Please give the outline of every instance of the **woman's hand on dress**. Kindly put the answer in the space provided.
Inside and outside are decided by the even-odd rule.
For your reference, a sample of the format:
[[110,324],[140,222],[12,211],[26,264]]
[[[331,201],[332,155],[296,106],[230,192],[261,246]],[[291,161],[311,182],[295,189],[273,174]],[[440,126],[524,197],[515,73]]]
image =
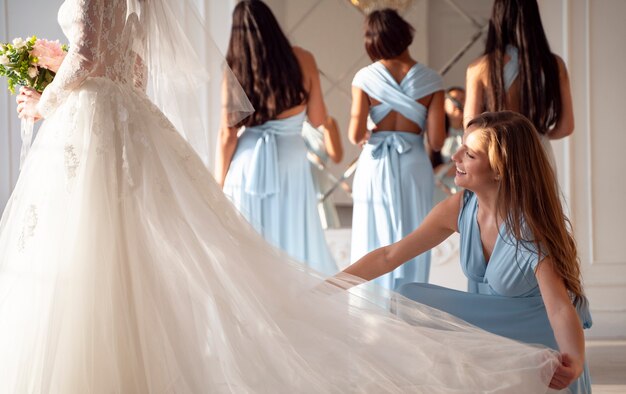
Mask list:
[[31,118],[37,121],[41,119],[41,115],[39,113],[37,109],[37,105],[39,102],[42,94],[31,88],[26,87],[22,87],[19,94],[16,99],[18,116],[23,119],[24,118]]
[[560,357],[560,363],[555,372],[550,383],[549,387],[553,389],[561,390],[566,388],[575,380],[579,377],[583,370],[582,363],[577,362],[574,358],[564,352]]

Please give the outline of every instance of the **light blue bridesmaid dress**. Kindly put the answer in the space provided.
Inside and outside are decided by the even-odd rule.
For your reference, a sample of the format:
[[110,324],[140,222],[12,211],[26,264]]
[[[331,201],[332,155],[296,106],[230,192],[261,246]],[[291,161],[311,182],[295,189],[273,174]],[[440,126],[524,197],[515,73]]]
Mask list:
[[[513,83],[517,78],[519,74],[519,64],[518,49],[513,46],[509,45],[506,48],[506,53],[510,59],[505,65],[503,69],[503,76],[505,87],[505,91],[509,90]],[[538,135],[552,168],[556,172],[556,161],[550,141],[547,135],[539,133]]]
[[[478,201],[473,192],[465,190],[463,197],[463,206],[459,215],[458,224],[460,235],[460,247],[461,267],[468,280],[468,293],[428,284],[418,283],[406,284],[398,292],[408,298],[447,312],[490,332],[524,342],[540,344],[559,350],[546,311],[535,274],[535,270],[539,262],[539,256],[533,243],[522,242],[517,248],[515,239],[502,226],[488,264],[484,257],[479,226],[477,221]],[[572,393],[591,393],[589,372],[586,365],[584,371],[580,378],[569,387]],[[591,327],[592,322],[586,298],[584,304],[577,308],[583,329]]]
[[[432,207],[434,184],[433,170],[424,147],[423,133],[419,134],[395,131],[377,131],[371,135],[360,156],[353,183],[353,196],[354,204],[352,228],[351,258],[353,262],[374,249],[398,241],[419,226]],[[392,111],[396,111],[417,124],[424,130],[428,109],[416,100],[443,89],[443,81],[436,72],[420,64],[415,64],[398,84],[382,63],[377,62],[362,69],[356,74],[352,84],[381,103],[370,108],[369,116],[374,123],[378,123]],[[425,253],[388,274],[377,279],[377,284],[393,290],[405,283],[428,281],[430,265],[430,253]]]
[[267,240],[283,250],[296,259],[305,263],[313,269],[327,275],[335,274],[338,270],[331,256],[325,239],[317,209],[317,200],[309,163],[307,159],[307,149],[301,134],[305,115],[305,111],[287,118],[269,121],[261,125],[245,128],[241,134],[225,180],[224,192],[248,220]]
[[[339,217],[335,206],[330,198],[320,201],[324,193],[333,187],[333,181],[329,177],[327,171],[311,162],[311,168],[314,185],[318,198],[318,210],[323,228],[336,228],[340,227]],[[326,149],[324,137],[324,132],[318,128],[313,127],[307,120],[303,125],[302,133],[307,149],[313,156],[313,160],[320,163],[325,167],[329,164],[330,158]]]

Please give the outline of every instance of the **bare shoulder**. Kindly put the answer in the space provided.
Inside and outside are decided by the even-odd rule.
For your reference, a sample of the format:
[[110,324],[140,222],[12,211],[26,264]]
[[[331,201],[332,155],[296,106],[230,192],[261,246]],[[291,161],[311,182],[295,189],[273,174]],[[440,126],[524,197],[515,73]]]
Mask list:
[[470,63],[468,67],[468,71],[482,71],[486,70],[488,64],[487,57],[486,55],[483,55],[474,60]]
[[300,65],[303,75],[304,81],[310,81],[316,78],[318,71],[315,59],[312,53],[298,46],[293,46],[293,52],[297,59]]
[[457,219],[462,208],[463,192],[459,192],[445,199],[436,205],[431,212],[438,224],[452,231],[458,232],[458,224]]
[[307,50],[301,47],[297,46],[293,46],[293,52],[296,57],[300,63],[304,66],[310,66],[315,64],[315,60],[313,54]]
[[464,191],[459,191],[461,192],[456,193],[441,201],[442,206],[444,206],[446,211],[452,211],[456,217],[457,216],[462,207],[463,203]]
[[558,55],[553,53],[553,55],[555,58],[556,59],[560,75],[567,75],[567,67],[563,59]]
[[488,66],[488,63],[486,55],[483,55],[470,63],[467,69],[467,78],[478,79],[482,81],[486,78]]
[[553,54],[553,55],[556,60],[559,67],[565,67],[565,63],[564,61],[558,54],[554,53]]

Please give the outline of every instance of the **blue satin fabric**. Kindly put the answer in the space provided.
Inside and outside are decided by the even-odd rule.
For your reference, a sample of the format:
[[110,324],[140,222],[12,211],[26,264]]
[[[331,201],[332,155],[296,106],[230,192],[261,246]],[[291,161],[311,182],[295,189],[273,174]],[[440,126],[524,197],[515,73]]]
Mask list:
[[[353,184],[353,195],[354,203],[352,233],[351,260],[355,261],[370,251],[400,240],[419,226],[432,207],[434,180],[432,168],[424,147],[423,136],[412,133],[391,131],[373,133],[360,155],[358,167]],[[427,281],[430,267],[430,253],[429,251],[376,280],[380,285],[390,289],[395,289],[403,284],[418,281]]]
[[506,47],[506,54],[511,58],[505,65],[503,69],[503,75],[505,87],[504,89],[508,91],[511,86],[516,79],[519,73],[518,49],[510,45]]
[[269,121],[261,125],[245,128],[238,140],[237,148],[231,162],[224,186],[224,192],[257,230],[270,242],[298,260],[304,262],[312,268],[326,275],[335,274],[338,270],[332,258],[325,240],[317,208],[317,199],[307,155],[307,150],[301,133],[305,115],[305,111],[288,118]]
[[381,62],[376,62],[358,71],[353,80],[352,85],[361,89],[369,96],[381,103],[370,108],[370,117],[374,123],[378,123],[392,111],[396,111],[417,124],[424,130],[427,114],[427,108],[416,100],[433,93],[444,89],[442,77],[431,69],[419,63],[413,65],[401,82],[397,82]]

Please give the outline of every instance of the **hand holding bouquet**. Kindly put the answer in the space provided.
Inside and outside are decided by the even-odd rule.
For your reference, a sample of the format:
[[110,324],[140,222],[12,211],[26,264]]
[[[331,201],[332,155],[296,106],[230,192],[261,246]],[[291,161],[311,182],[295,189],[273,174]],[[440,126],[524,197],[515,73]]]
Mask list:
[[50,41],[43,39],[37,39],[35,35],[25,40],[18,38],[14,39],[12,43],[0,44],[0,76],[6,76],[8,83],[8,87],[11,93],[15,93],[15,86],[20,85],[31,88],[41,93],[47,85],[52,82],[57,71],[66,54],[67,47],[61,44],[57,41]]
[[20,166],[22,165],[30,148],[33,134],[34,122],[40,118],[36,109],[40,94],[53,80],[66,54],[67,47],[56,41],[49,41],[32,36],[25,40],[18,38],[14,39],[12,43],[0,44],[0,76],[6,76],[8,84],[8,88],[14,95],[16,85],[23,86],[17,99],[19,115],[22,119],[21,128],[22,146],[20,158]]

